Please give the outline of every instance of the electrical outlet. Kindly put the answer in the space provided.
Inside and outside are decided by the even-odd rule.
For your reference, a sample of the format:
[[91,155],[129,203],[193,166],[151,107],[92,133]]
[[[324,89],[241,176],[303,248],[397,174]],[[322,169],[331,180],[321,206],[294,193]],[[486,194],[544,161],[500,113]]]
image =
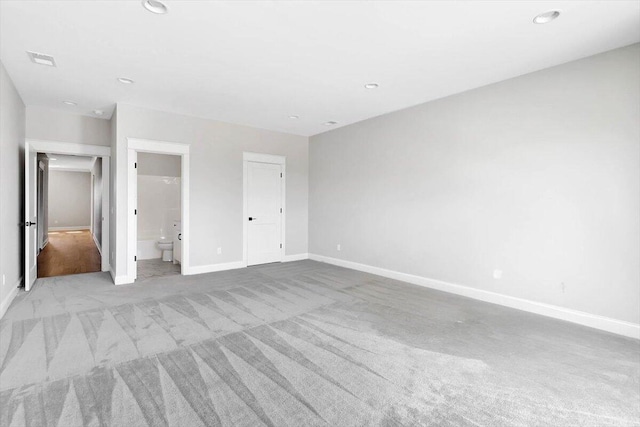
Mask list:
[[2,285],[4,286],[6,283],[6,277],[4,273],[2,276]]
[[493,273],[494,280],[495,279],[501,279],[502,275],[502,270],[496,269],[495,269]]
[[341,251],[341,244],[337,244],[337,251]]
[[222,252],[222,249],[223,248],[219,247],[217,249],[217,253],[219,256]]
[[562,293],[564,294],[565,292],[566,287],[564,282],[561,282],[561,285],[560,285]]

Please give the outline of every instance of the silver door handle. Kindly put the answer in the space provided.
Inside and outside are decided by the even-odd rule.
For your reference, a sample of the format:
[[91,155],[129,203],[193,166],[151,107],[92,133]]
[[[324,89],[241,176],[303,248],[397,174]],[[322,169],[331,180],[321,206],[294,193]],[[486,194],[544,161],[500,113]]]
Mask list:
[[249,217],[248,220],[250,221],[257,220],[257,218],[255,217]]
[[26,227],[28,227],[32,225],[36,225],[36,222],[33,222],[27,221],[25,224]]

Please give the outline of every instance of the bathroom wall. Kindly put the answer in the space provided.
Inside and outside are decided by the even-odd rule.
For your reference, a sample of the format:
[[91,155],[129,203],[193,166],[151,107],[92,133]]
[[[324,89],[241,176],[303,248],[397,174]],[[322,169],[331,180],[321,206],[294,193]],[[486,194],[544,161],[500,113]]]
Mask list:
[[138,230],[137,236],[138,242],[138,251],[137,255],[140,260],[146,259],[161,258],[161,253],[156,246],[156,242],[159,238],[164,237],[171,239],[173,235],[173,222],[181,219],[181,191],[180,168],[180,157],[167,155],[138,153]]

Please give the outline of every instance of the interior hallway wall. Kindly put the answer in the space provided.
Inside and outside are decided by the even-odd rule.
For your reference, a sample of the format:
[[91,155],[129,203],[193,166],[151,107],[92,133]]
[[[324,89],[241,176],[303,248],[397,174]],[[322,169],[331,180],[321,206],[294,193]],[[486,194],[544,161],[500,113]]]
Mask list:
[[102,243],[102,215],[103,217],[102,208],[102,158],[98,157],[95,162],[91,174],[93,177],[93,216],[91,219],[94,238],[99,249],[101,250]]
[[3,64],[0,61],[0,277],[0,316],[4,313],[23,277],[24,253],[24,228],[22,224],[24,220],[24,148],[25,126],[25,106]]
[[74,229],[89,229],[91,222],[91,176],[90,172],[50,170],[49,175],[48,230],[53,232],[57,229],[71,228]]
[[[310,140],[310,253],[336,258],[636,323],[640,322],[640,44],[622,48],[382,116],[314,136]],[[495,269],[503,271],[501,280],[493,277]]]
[[42,107],[30,106],[26,108],[26,137],[30,139],[48,140],[83,144],[107,146],[111,145],[110,137],[111,133],[109,120],[101,119]]

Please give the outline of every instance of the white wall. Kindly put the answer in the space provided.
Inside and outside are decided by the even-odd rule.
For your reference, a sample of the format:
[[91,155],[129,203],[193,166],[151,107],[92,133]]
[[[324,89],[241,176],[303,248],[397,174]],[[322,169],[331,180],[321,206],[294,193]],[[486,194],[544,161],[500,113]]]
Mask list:
[[[640,44],[619,49],[372,119],[310,138],[310,253],[322,255],[564,307],[634,323],[640,322]],[[492,278],[494,269],[503,270],[502,280]]]
[[94,238],[99,248],[101,249],[102,243],[102,201],[102,158],[98,157],[95,162],[90,175],[93,177],[93,216],[91,219]]
[[162,237],[171,239],[173,236],[173,225],[174,221],[180,221],[181,217],[181,181],[179,177],[144,175],[138,174],[137,226],[138,240],[157,240]]
[[181,177],[181,157],[182,156],[140,152],[137,157],[138,169],[138,175],[162,176]]
[[111,146],[111,134],[110,121],[103,119],[99,119],[68,112],[33,106],[29,106],[26,110],[26,136],[30,139],[38,139],[94,145]]
[[0,62],[0,271],[1,275],[0,286],[0,317],[5,311],[14,295],[22,277],[24,248],[23,241],[24,201],[24,146],[25,124],[25,106],[4,66]]
[[[127,162],[127,137],[186,143],[191,145],[190,158],[191,165],[190,176],[190,254],[192,267],[242,261],[243,196],[242,155],[244,151],[264,153],[287,156],[287,195],[286,254],[307,253],[308,199],[308,138],[198,118],[145,109],[124,104],[118,104],[117,113],[116,177],[117,182],[116,255],[117,277],[127,275]],[[216,254],[216,247],[222,247],[222,254]]]
[[58,228],[84,228],[89,229],[91,222],[91,172],[63,171],[50,169],[49,174],[48,221],[48,225],[49,231],[53,231]]

